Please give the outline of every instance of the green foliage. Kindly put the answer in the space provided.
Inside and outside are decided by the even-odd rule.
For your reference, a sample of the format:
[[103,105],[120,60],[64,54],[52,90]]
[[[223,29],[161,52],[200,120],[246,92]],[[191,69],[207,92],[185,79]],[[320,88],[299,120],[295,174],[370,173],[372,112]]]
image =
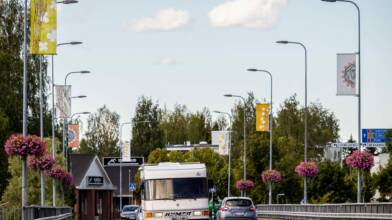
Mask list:
[[356,187],[355,182],[346,178],[347,175],[350,175],[350,170],[346,167],[340,167],[339,163],[323,162],[318,164],[319,171],[319,175],[309,181],[309,193],[312,203],[335,203],[356,202]]
[[146,158],[153,149],[157,148],[162,148],[164,145],[164,136],[163,131],[160,125],[161,115],[161,111],[157,103],[153,103],[153,101],[149,98],[143,96],[139,98],[136,108],[134,117],[132,120],[132,138],[131,142],[133,153],[132,151],[131,155],[142,156]]
[[[202,141],[211,142],[211,137],[212,121],[210,112],[206,107],[202,111],[198,111],[195,113],[188,112],[188,111],[185,105],[176,105],[172,113],[166,110],[162,111],[162,115],[161,126],[163,130],[165,135],[164,137],[165,143],[177,144],[181,144],[189,141],[194,144],[198,144]],[[220,125],[215,125],[219,127],[224,122],[220,121]]]
[[88,119],[88,127],[85,140],[82,143],[77,153],[96,154],[100,158],[104,157],[115,156],[119,156],[119,151],[116,145],[119,140],[119,115],[115,112],[110,111],[106,106],[102,106],[104,107],[99,108],[96,113],[90,115]]
[[[0,97],[0,143],[2,143],[0,147],[0,197],[8,183],[11,174],[7,171],[8,165],[8,161],[4,153],[2,144],[9,135],[16,132],[21,133],[22,129],[22,101],[23,94],[22,90],[23,78],[23,61],[21,55],[23,51],[23,8],[20,1],[14,0],[0,1],[0,90],[2,95]],[[46,70],[47,62],[42,56],[29,56],[27,60],[27,70],[29,81],[28,90],[29,124],[28,130],[30,134],[39,134],[39,115],[38,76],[41,69],[44,81],[44,94],[46,93],[48,86],[48,82]],[[50,131],[50,113],[48,112],[46,96],[44,95],[44,129],[45,135],[48,135]]]

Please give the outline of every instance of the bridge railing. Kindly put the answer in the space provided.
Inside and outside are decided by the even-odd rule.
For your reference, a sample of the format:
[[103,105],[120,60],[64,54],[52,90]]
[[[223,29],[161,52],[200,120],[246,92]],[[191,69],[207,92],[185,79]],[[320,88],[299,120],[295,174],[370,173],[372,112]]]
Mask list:
[[39,206],[29,206],[22,208],[24,209],[25,219],[72,219],[72,208],[68,207],[59,207]]
[[338,204],[309,204],[305,205],[295,204],[284,204],[262,205],[257,205],[258,211],[271,211],[294,212],[315,212],[338,213],[392,213],[392,203],[342,203]]
[[345,203],[343,204],[309,204],[305,205],[293,204],[285,204],[263,205],[257,205],[257,210],[258,216],[262,218],[287,219],[302,219],[300,220],[307,219],[380,219],[378,220],[387,219],[392,219],[392,203]]

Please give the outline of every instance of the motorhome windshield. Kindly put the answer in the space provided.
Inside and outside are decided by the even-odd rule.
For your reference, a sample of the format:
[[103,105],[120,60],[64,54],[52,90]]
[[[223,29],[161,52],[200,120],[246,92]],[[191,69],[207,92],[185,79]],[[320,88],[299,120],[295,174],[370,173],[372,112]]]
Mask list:
[[145,200],[150,200],[183,199],[190,198],[194,199],[199,198],[208,198],[207,185],[207,178],[175,178],[173,179],[166,179],[148,180],[144,182],[144,190]]

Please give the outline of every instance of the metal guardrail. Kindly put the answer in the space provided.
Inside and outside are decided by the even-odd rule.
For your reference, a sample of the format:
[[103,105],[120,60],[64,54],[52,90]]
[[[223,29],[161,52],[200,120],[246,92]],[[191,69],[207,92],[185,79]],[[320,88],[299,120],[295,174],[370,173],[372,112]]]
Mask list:
[[63,214],[55,216],[49,217],[39,218],[34,220],[72,220],[72,213],[66,213],[68,214]]
[[23,207],[25,216],[24,220],[25,219],[27,220],[40,219],[72,219],[72,209],[69,207],[57,207],[37,206],[26,206],[28,207]]
[[291,219],[392,219],[392,203],[346,203],[342,204],[310,204],[306,205],[292,204],[285,204],[263,205],[257,205],[257,213],[260,218]]

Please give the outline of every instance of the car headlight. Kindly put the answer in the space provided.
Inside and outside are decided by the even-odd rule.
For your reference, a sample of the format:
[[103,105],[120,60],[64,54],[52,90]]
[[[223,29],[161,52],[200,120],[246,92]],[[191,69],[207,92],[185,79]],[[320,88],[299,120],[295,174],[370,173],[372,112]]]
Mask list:
[[202,212],[200,211],[194,211],[193,215],[196,216],[201,216],[202,214]]
[[163,213],[161,212],[156,212],[158,213],[154,213],[154,217],[157,218],[162,218],[163,217]]

